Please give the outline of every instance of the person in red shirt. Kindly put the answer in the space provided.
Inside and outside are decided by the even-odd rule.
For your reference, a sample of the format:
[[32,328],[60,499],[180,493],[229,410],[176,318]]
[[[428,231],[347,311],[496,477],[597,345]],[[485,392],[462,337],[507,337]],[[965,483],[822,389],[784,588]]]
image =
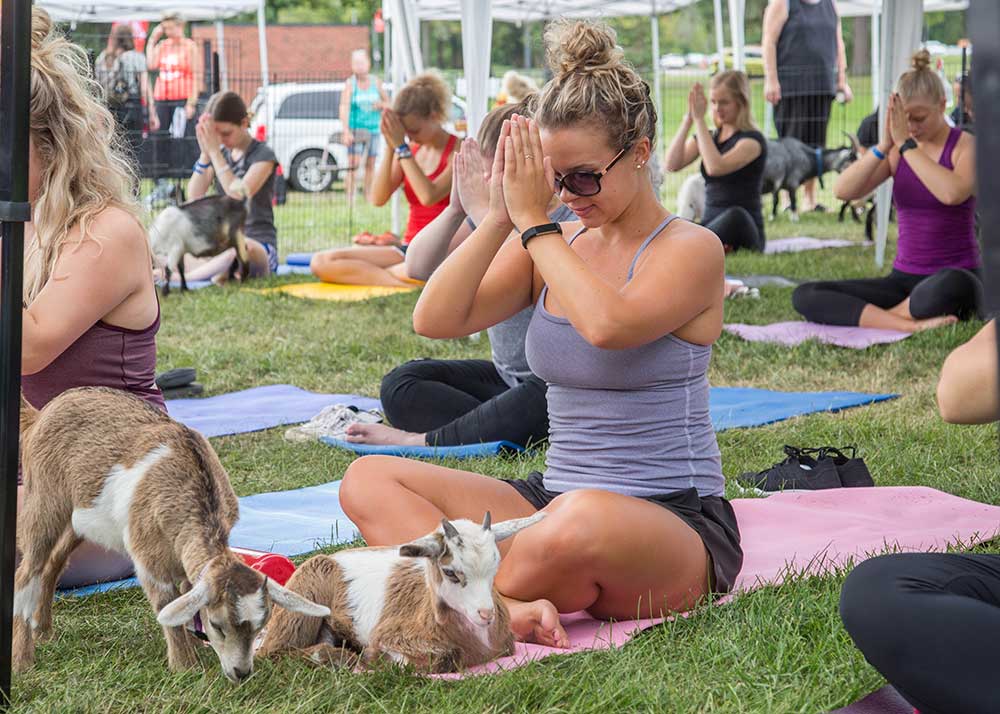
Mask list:
[[405,251],[411,239],[448,206],[452,182],[452,158],[458,146],[457,138],[444,128],[451,97],[450,89],[436,73],[425,73],[412,78],[396,95],[392,110],[383,110],[380,129],[387,146],[374,178],[371,199],[375,206],[383,206],[401,185],[409,205],[409,218],[401,246],[369,245],[323,251],[314,255],[310,266],[314,275],[326,282],[345,284],[403,287],[415,283],[407,275],[404,261]]
[[168,13],[150,34],[146,44],[147,69],[151,72],[158,71],[153,93],[156,106],[155,118],[150,117],[150,128],[155,131],[161,129],[166,130],[170,127],[175,111],[182,106],[187,122],[183,135],[194,136],[194,119],[201,86],[196,68],[198,64],[197,44],[184,35],[185,22],[178,13]]

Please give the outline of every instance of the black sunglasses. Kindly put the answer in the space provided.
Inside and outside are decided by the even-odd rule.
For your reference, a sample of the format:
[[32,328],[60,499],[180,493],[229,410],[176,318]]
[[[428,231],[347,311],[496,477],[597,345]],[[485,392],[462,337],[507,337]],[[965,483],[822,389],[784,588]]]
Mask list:
[[555,178],[555,191],[558,195],[565,188],[576,196],[585,197],[596,195],[601,191],[600,179],[630,150],[631,146],[627,146],[619,152],[605,168],[599,172],[574,171],[564,176]]

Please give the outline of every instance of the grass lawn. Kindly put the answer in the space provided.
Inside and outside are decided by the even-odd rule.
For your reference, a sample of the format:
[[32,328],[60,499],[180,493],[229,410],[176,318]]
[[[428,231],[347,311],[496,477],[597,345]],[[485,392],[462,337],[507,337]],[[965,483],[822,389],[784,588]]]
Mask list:
[[[293,661],[258,662],[256,675],[237,689],[222,677],[214,654],[203,651],[204,670],[174,675],[165,668],[165,646],[148,605],[138,589],[58,602],[55,608],[55,640],[39,647],[37,668],[15,680],[13,705],[18,711],[127,712],[391,712],[417,710],[468,712],[822,712],[848,703],[883,683],[851,644],[836,613],[842,574],[798,579],[740,597],[728,606],[702,608],[695,616],[649,631],[618,651],[551,658],[505,674],[452,683],[428,680],[390,669],[362,675],[321,671]],[[880,405],[798,418],[763,428],[724,431],[719,437],[726,476],[763,468],[782,457],[781,445],[857,444],[880,485],[925,485],[988,503],[1000,504],[995,427],[958,427],[944,424],[936,415],[934,391],[938,370],[948,351],[977,332],[979,324],[965,324],[915,336],[900,343],[858,351],[809,344],[793,349],[751,344],[724,334],[716,346],[710,374],[712,384],[801,390],[842,389],[901,393],[902,398]],[[160,369],[194,365],[209,394],[284,381],[307,389],[377,395],[380,376],[402,361],[421,356],[442,358],[487,357],[487,340],[430,341],[414,335],[409,324],[415,293],[350,304],[313,302],[228,287],[172,296],[164,302],[159,344]],[[351,459],[325,446],[287,444],[277,430],[212,440],[240,495],[312,485],[340,478]],[[871,247],[775,256],[732,256],[729,272],[782,274],[793,278],[877,276]],[[793,318],[789,289],[764,288],[760,299],[727,303],[726,321],[760,323]],[[783,219],[768,225],[769,235],[860,236],[860,227],[810,215],[796,226]],[[542,456],[465,462],[469,469],[495,476],[521,475],[544,464]]]

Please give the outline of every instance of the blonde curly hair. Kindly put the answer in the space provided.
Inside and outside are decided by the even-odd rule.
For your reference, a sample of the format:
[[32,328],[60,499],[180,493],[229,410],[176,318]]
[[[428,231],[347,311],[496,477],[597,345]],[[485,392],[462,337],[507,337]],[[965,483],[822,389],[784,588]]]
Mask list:
[[30,134],[37,163],[41,166],[40,191],[33,201],[33,237],[25,249],[23,304],[30,305],[51,276],[62,247],[73,240],[69,235],[79,225],[80,235],[76,243],[94,239],[88,232],[89,224],[107,207],[119,207],[138,219],[141,214],[134,192],[135,175],[113,118],[101,100],[101,88],[93,78],[86,52],[54,30],[52,20],[44,10],[34,6],[32,13],[31,61]]
[[563,19],[551,23],[545,33],[546,55],[548,64],[554,75],[541,91],[536,117],[540,126],[554,128],[585,124],[601,127],[607,135],[609,144],[616,149],[625,149],[645,137],[655,146],[657,116],[648,85],[625,58],[614,30],[604,22]]

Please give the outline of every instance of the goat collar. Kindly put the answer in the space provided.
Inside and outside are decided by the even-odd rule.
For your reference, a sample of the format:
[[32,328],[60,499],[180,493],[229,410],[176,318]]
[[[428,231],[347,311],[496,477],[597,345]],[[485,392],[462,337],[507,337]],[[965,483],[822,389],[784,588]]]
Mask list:
[[818,147],[814,148],[814,154],[818,179],[821,189],[825,190],[825,187],[823,177],[823,149]]

